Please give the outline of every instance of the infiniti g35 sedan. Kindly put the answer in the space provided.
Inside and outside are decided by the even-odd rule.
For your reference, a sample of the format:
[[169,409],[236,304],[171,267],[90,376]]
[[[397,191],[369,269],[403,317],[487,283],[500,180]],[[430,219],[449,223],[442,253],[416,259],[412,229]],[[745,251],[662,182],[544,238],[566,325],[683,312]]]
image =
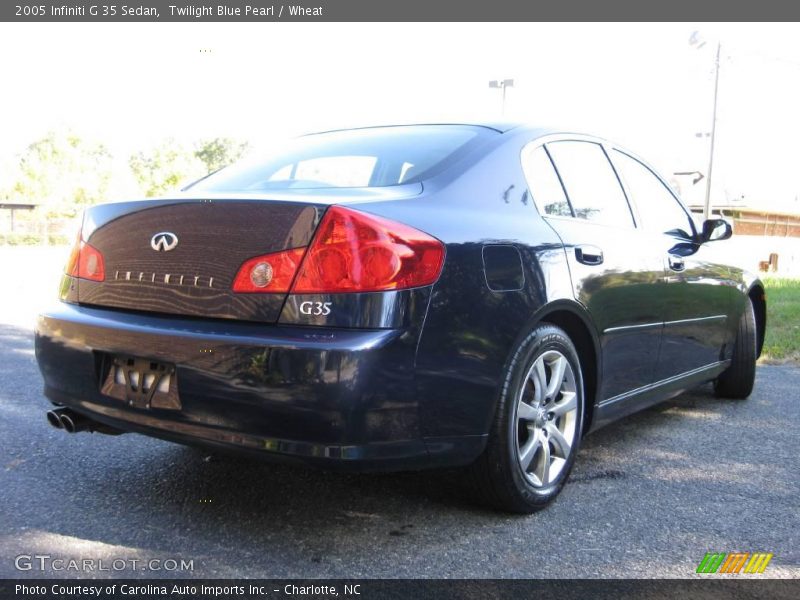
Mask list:
[[529,513],[550,503],[566,482],[583,436],[610,422],[709,381],[719,396],[742,399],[751,394],[766,323],[765,289],[753,275],[718,260],[732,227],[722,219],[697,224],[661,176],[639,156],[604,139],[526,126],[453,124],[378,127],[307,135],[268,156],[228,167],[164,198],[98,205],[87,209],[60,287],[60,302],[38,317],[35,348],[48,399],[57,406],[46,415],[52,425],[67,431],[136,432],[182,443],[232,449],[260,457],[359,470],[400,470],[460,466],[481,500],[502,510]]

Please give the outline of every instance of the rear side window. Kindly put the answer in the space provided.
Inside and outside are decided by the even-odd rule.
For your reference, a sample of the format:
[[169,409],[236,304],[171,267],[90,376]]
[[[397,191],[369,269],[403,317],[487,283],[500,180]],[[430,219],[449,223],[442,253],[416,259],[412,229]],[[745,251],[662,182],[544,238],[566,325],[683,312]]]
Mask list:
[[628,203],[618,179],[602,147],[598,143],[577,141],[560,141],[547,144],[547,148],[560,175],[576,218],[619,227],[634,227],[634,222]]
[[536,205],[543,214],[554,216],[564,216],[569,217],[573,216],[569,203],[551,161],[544,148],[540,146],[536,148],[527,155],[523,166],[531,194]]
[[485,139],[500,133],[483,127],[452,125],[423,125],[372,128],[341,131],[303,136],[268,156],[228,167],[192,185],[191,189],[197,191],[254,193],[276,190],[366,187],[382,187],[418,182],[436,174]]
[[654,231],[680,233],[686,238],[694,231],[689,216],[681,206],[678,201],[662,182],[650,169],[634,158],[622,152],[615,150],[612,154],[616,168],[625,183],[633,201],[636,205],[644,228]]

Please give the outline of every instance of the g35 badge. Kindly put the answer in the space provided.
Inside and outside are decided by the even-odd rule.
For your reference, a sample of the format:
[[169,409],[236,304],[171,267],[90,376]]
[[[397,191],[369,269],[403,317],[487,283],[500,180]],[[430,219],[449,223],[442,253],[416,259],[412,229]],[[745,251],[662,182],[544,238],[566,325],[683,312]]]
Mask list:
[[305,301],[300,304],[300,312],[305,315],[324,316],[331,314],[331,306],[332,302],[319,302]]

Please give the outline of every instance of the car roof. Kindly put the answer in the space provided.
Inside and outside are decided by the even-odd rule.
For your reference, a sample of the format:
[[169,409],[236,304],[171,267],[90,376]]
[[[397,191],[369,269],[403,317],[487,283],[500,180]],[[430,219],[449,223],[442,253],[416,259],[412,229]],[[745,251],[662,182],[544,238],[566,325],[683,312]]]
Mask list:
[[500,133],[504,133],[521,125],[521,123],[513,122],[479,121],[454,121],[452,122],[426,122],[404,123],[385,123],[373,125],[343,128],[311,132],[305,134],[300,137],[338,132],[397,127],[443,126],[462,126],[480,127],[494,130]]
[[422,122],[386,123],[364,126],[342,128],[308,133],[300,137],[339,132],[399,127],[443,126],[468,127],[478,127],[491,130],[502,134],[509,133],[525,135],[529,135],[534,138],[552,135],[575,135],[601,142],[612,143],[610,140],[590,132],[580,131],[572,128],[518,121],[467,120],[463,121],[441,122]]

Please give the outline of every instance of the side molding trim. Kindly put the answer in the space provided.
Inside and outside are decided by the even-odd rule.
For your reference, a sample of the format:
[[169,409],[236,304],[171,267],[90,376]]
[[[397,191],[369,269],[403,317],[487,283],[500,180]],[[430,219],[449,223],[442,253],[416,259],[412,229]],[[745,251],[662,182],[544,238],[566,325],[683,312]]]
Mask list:
[[602,408],[644,393],[679,382],[684,379],[693,378],[706,372],[714,372],[730,365],[730,360],[719,361],[670,377],[635,389],[602,401],[597,406]]

